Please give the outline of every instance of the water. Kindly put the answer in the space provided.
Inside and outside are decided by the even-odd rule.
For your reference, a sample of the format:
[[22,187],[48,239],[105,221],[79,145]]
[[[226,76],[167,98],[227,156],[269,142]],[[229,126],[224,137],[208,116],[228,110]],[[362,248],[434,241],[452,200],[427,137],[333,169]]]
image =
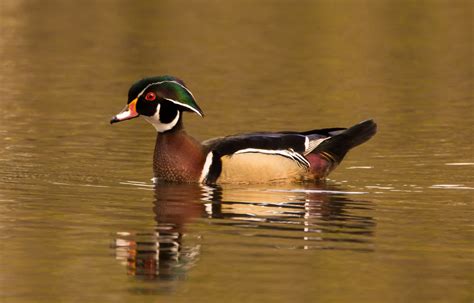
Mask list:
[[[289,1],[167,1],[139,3],[124,1],[4,1],[0,2],[0,269],[0,293],[3,302],[154,302],[158,301],[199,302],[472,302],[474,295],[472,200],[473,190],[472,4],[467,1],[394,2],[390,1],[302,1],[297,5]],[[347,126],[372,117],[379,123],[379,132],[371,141],[351,152],[325,184],[228,185],[214,188],[195,185],[170,185],[153,188],[151,162],[155,136],[152,127],[139,119],[110,126],[107,121],[124,106],[129,85],[143,75],[172,74],[185,79],[206,114],[205,120],[189,113],[185,118],[186,129],[199,139],[247,131],[303,129]]]

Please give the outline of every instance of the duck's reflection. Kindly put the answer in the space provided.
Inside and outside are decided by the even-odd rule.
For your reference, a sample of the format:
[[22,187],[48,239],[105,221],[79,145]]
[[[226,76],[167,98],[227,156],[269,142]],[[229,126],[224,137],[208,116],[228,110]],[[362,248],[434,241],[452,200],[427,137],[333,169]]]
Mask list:
[[278,185],[262,187],[214,187],[185,184],[157,184],[154,189],[154,212],[156,224],[155,229],[148,233],[119,233],[115,241],[116,255],[127,267],[129,274],[149,279],[178,280],[184,278],[188,270],[196,264],[200,255],[202,242],[199,236],[199,224],[191,224],[192,230],[186,229],[195,218],[202,218],[196,222],[211,224],[211,229],[206,231],[210,236],[218,238],[222,233],[232,230],[232,234],[242,237],[266,237],[265,244],[270,247],[298,249],[340,249],[358,251],[371,251],[375,222],[371,215],[373,211],[371,202],[361,199],[354,193],[345,192],[338,187],[325,185],[302,185],[298,186]]
[[[212,207],[206,207],[209,217],[221,220],[212,220],[213,224],[252,229],[251,236],[279,239],[284,239],[288,241],[275,241],[273,246],[280,247],[310,249],[314,248],[323,249],[333,249],[361,251],[372,251],[372,239],[375,226],[375,222],[372,216],[372,202],[355,198],[363,197],[361,192],[347,192],[334,185],[320,184],[303,184],[298,187],[279,186],[233,190],[214,188],[212,198]],[[272,246],[272,241],[268,241],[269,246]]]
[[127,266],[128,274],[149,279],[174,280],[184,278],[187,270],[195,264],[200,254],[200,243],[186,245],[183,240],[185,233],[185,226],[192,218],[201,217],[204,211],[204,206],[201,202],[201,187],[196,185],[161,184],[154,188],[154,204],[153,211],[155,215],[156,226],[153,232],[147,233],[118,233],[115,243],[117,260],[118,258]]

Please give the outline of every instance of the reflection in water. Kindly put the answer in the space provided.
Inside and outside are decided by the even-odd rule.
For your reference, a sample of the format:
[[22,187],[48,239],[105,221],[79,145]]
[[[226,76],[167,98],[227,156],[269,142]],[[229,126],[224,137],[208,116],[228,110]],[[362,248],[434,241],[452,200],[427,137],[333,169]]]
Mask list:
[[126,265],[130,275],[148,279],[171,280],[182,280],[186,275],[187,271],[197,263],[201,252],[201,241],[196,227],[186,226],[195,219],[208,220],[213,228],[213,236],[217,238],[221,234],[232,234],[241,237],[258,237],[265,238],[266,246],[281,249],[335,249],[367,252],[372,251],[372,237],[374,233],[375,221],[371,216],[372,204],[365,200],[348,198],[362,193],[345,192],[333,186],[323,185],[302,186],[296,189],[286,189],[279,187],[261,188],[255,187],[235,189],[184,184],[158,184],[154,189],[154,211],[156,224],[154,231],[141,233],[119,232],[115,241],[116,257]]
[[[362,200],[351,200],[347,194],[361,194],[341,191],[336,188],[325,185],[312,185],[295,190],[275,189],[247,190],[227,193],[220,188],[214,189],[211,211],[211,217],[218,220],[212,222],[218,225],[253,229],[251,236],[281,239],[285,239],[283,246],[279,243],[278,248],[325,249],[346,249],[362,251],[372,251],[370,244],[375,223],[370,214],[364,215],[358,213],[371,210],[372,206],[370,202]],[[344,246],[340,243],[361,243],[361,247],[353,245]],[[270,246],[276,246],[269,240]],[[335,246],[334,242],[340,242]]]
[[155,197],[153,211],[155,215],[156,226],[151,233],[137,233],[119,232],[115,241],[116,257],[126,265],[129,274],[150,279],[175,280],[184,278],[187,270],[193,266],[199,257],[200,244],[186,245],[183,240],[186,223],[192,218],[200,216],[204,209],[200,201],[201,190],[198,185],[182,187],[176,184],[161,184],[154,189]]

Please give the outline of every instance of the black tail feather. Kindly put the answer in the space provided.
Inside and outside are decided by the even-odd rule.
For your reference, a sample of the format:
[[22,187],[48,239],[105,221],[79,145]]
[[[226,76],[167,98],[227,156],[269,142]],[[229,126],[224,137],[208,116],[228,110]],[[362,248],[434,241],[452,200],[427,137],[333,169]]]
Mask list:
[[341,162],[348,151],[353,148],[365,142],[371,138],[376,133],[377,129],[377,124],[372,120],[366,120],[349,128],[341,133],[334,136],[326,140],[316,147],[313,153],[327,153],[331,155],[337,163]]

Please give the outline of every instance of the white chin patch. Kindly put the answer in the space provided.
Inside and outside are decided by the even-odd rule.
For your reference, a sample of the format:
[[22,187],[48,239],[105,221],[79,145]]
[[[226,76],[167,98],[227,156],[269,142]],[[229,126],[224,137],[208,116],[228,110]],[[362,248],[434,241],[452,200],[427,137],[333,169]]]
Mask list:
[[148,122],[154,126],[158,133],[159,132],[164,132],[169,130],[175,127],[179,120],[180,114],[178,110],[176,116],[170,123],[165,124],[160,121],[160,117],[159,114],[161,105],[159,104],[158,103],[157,109],[155,115],[151,116],[152,117],[143,116],[147,122]]

